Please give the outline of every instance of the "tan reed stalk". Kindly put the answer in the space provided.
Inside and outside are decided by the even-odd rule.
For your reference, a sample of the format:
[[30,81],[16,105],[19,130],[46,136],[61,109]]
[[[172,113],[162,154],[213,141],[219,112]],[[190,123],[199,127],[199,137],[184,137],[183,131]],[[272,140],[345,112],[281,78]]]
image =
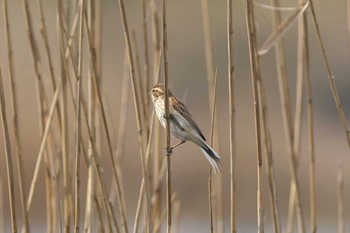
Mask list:
[[[128,54],[130,67],[131,80],[133,92],[135,107],[136,116],[137,122],[137,127],[139,131],[138,137],[141,157],[144,177],[145,183],[146,192],[145,193],[146,195],[145,198],[147,202],[148,184],[148,176],[144,176],[147,172],[144,159],[145,158],[142,147],[143,148],[141,124],[141,114],[139,108],[137,107],[139,104],[139,100],[136,92],[135,81],[135,66],[133,60],[132,52],[128,27],[124,5],[124,4],[123,0],[118,0],[119,3],[122,21],[125,40],[126,46],[128,50]],[[148,220],[148,224],[149,232],[151,232],[152,226],[152,222]],[[150,211],[147,215],[147,219],[151,219],[151,214]],[[150,209],[150,206],[147,207],[147,213]]]
[[[300,188],[297,173],[297,166],[296,162],[297,154],[298,153],[293,146],[295,139],[295,132],[293,129],[293,122],[291,110],[291,104],[287,73],[286,66],[284,48],[282,39],[277,38],[276,41],[275,53],[279,87],[281,102],[282,113],[285,131],[286,136],[287,146],[288,155],[290,162],[289,162],[292,180],[292,184],[295,188],[295,202],[297,214],[298,224],[298,229],[300,233],[305,232],[305,227],[303,213],[300,196]],[[275,29],[277,29],[281,21],[281,16],[279,11],[273,11],[273,24]],[[273,7],[279,7],[279,0],[272,0]]]
[[[119,164],[120,164],[124,154],[126,127],[127,129],[127,116],[129,104],[129,88],[130,83],[129,78],[129,73],[127,49],[125,49],[124,60],[123,76],[121,96],[119,121],[116,142],[116,149],[115,156],[117,167],[118,176],[122,178],[122,173]],[[116,193],[115,189],[111,189],[110,196],[110,201],[114,206],[116,197]],[[112,181],[112,186],[114,183],[114,181]],[[123,184],[120,185],[123,187]],[[122,202],[125,203],[125,201]]]
[[[63,210],[64,214],[64,232],[69,232],[71,224],[71,219],[72,215],[70,202],[72,203],[71,195],[70,182],[71,173],[70,168],[70,161],[68,151],[69,144],[68,135],[68,123],[67,92],[68,87],[67,76],[69,71],[66,69],[64,64],[67,60],[62,52],[62,49],[59,50],[61,51],[60,56],[61,70],[60,70],[62,86],[62,91],[60,96],[61,110],[61,141],[62,159],[63,181],[64,199],[63,197],[64,206]],[[58,0],[56,1],[58,26],[57,29],[57,34],[60,48],[64,47],[64,33],[61,25],[66,24],[66,19],[62,1]]]
[[[136,213],[133,231],[134,233],[138,232],[139,225],[139,221],[143,199],[144,187],[145,185],[144,178],[143,178],[141,183],[137,207],[136,209]],[[153,138],[154,127],[154,123],[156,122],[154,117],[154,113],[153,111],[151,119],[153,119],[150,126],[150,135],[148,136],[148,140],[146,152],[145,157],[145,163],[146,161],[145,167],[148,167],[150,163],[149,161],[150,159],[151,142],[152,136]],[[155,199],[154,198],[154,196],[148,198],[151,200]]]
[[[201,1],[202,11],[202,17],[204,36],[206,59],[207,76],[208,82],[209,102],[213,100],[214,91],[213,89],[215,80],[214,60],[211,35],[210,24],[209,11],[208,0],[203,0]],[[214,139],[215,139],[213,146],[218,145],[219,140],[218,135],[219,133],[217,132],[218,126],[218,119],[214,119],[215,129],[214,133],[215,133]],[[211,113],[215,110],[211,109]],[[210,108],[212,107],[210,104]]]
[[230,134],[229,138],[230,142],[230,221],[231,233],[236,233],[237,229],[236,228],[236,131],[235,100],[235,96],[234,69],[233,44],[232,7],[232,0],[227,0],[227,41],[228,69],[228,73],[229,95],[229,116]]
[[[214,83],[214,78],[215,73],[214,66],[214,58],[213,54],[211,32],[210,27],[209,8],[208,4],[208,0],[201,0],[202,12],[202,17],[204,36],[204,41],[206,57],[207,77],[209,98],[209,103],[212,101],[213,97],[214,89],[213,91]],[[215,177],[216,179],[214,180],[215,188],[213,191],[215,192],[216,201],[217,205],[215,210],[216,216],[217,228],[219,233],[222,233],[224,228],[223,221],[223,207],[222,184],[222,174],[218,173]],[[212,145],[217,151],[220,155],[220,146],[219,121],[217,117],[214,117],[214,140]],[[212,112],[216,111],[210,107],[213,107],[209,104],[209,107]]]
[[162,47],[163,57],[164,75],[165,97],[165,111],[166,125],[165,129],[166,133],[166,158],[167,162],[166,181],[166,193],[167,199],[166,197],[167,215],[167,223],[166,232],[171,233],[172,217],[172,208],[171,197],[172,193],[171,184],[171,161],[170,157],[172,154],[171,146],[170,127],[170,118],[169,101],[168,78],[168,72],[167,49],[167,33],[166,10],[166,4],[165,0],[161,0],[162,8],[162,30],[163,40]]
[[54,112],[55,106],[57,103],[58,96],[60,93],[61,87],[61,83],[57,88],[54,95],[52,100],[50,109],[48,114],[47,119],[44,130],[40,145],[33,177],[31,183],[30,189],[27,202],[27,206],[26,207],[28,213],[30,209],[31,208],[32,200],[37,182],[38,175],[41,162],[43,156],[47,138],[51,124],[52,117]]
[[344,216],[344,188],[343,173],[342,162],[340,161],[338,162],[337,175],[337,198],[338,216],[338,233],[345,233]]
[[[30,45],[31,54],[34,71],[36,86],[36,92],[38,109],[39,127],[40,132],[41,136],[43,135],[45,122],[45,113],[47,110],[47,95],[44,88],[42,79],[41,66],[41,62],[37,43],[34,36],[34,30],[33,30],[31,14],[29,9],[28,0],[23,0],[22,3],[25,16],[27,34]],[[51,185],[51,181],[49,175],[49,166],[47,162],[48,160],[48,155],[46,152],[44,159],[46,163],[45,183],[46,183],[46,200],[51,199],[51,193],[50,189]],[[53,211],[50,204],[49,206],[48,204],[47,209],[48,220],[52,219]],[[27,203],[26,210],[28,215],[30,208],[30,204]],[[52,229],[51,228],[51,224],[48,224],[48,230]],[[38,165],[40,168],[41,159]],[[24,227],[22,232],[26,232]]]
[[[48,39],[46,22],[44,12],[42,0],[38,0],[39,13],[40,17],[40,32],[45,50],[46,57],[49,70],[50,82],[53,92],[56,90],[56,86],[57,86],[55,78],[55,74],[53,64],[51,52],[49,43]],[[61,122],[60,107],[59,102],[56,106],[58,110],[58,111],[55,112],[57,116],[58,121],[57,123],[58,127],[57,130],[60,136],[61,132]],[[56,136],[52,133],[52,137]]]
[[310,178],[310,225],[311,233],[316,233],[317,227],[317,219],[316,198],[316,183],[315,178],[316,180],[315,169],[315,160],[314,125],[313,101],[312,92],[312,86],[310,70],[309,45],[308,39],[308,35],[306,15],[304,15],[305,45],[305,80],[307,103],[307,111],[308,133],[309,152],[310,158],[310,168],[309,172]]
[[[90,166],[93,164],[90,164],[88,168],[88,184],[86,200],[85,214],[84,231],[87,232],[92,232],[93,226],[93,220],[95,216],[95,212],[93,208],[93,199],[92,197],[97,195],[96,184],[96,175],[94,171],[94,166]],[[88,126],[91,131],[91,136],[93,140],[97,140],[96,137],[96,126],[95,122],[96,116],[96,93],[94,89],[93,78],[92,79],[93,73],[91,66],[88,66],[88,91],[87,97],[88,101],[86,110],[88,119],[87,117]],[[92,37],[94,36],[90,34],[93,28],[88,29],[91,25],[91,19],[92,15],[91,6],[88,11],[89,11],[88,16],[90,21],[86,19],[86,34]],[[93,143],[89,142],[88,153],[88,157],[92,159],[93,153],[92,144]],[[89,7],[92,2],[91,0],[87,4]],[[93,58],[91,58],[91,62],[94,62]],[[97,157],[96,159],[102,159]],[[95,203],[99,205],[99,202]]]
[[12,155],[11,150],[11,146],[8,128],[8,125],[6,113],[5,98],[3,85],[3,81],[1,69],[0,70],[0,107],[2,124],[3,132],[3,136],[5,148],[4,147],[5,153],[6,163],[8,188],[9,196],[10,209],[10,213],[12,232],[17,233],[17,219],[15,207],[14,181],[13,172]]
[[22,218],[24,223],[24,228],[26,232],[29,232],[29,227],[27,213],[25,207],[26,207],[25,198],[24,184],[23,173],[23,167],[21,149],[21,142],[19,134],[18,115],[18,109],[17,92],[16,87],[14,67],[13,50],[10,31],[10,25],[8,13],[8,0],[3,0],[3,7],[5,30],[5,34],[7,49],[7,53],[9,73],[10,87],[10,93],[12,112],[12,120],[14,136],[14,149],[15,147],[14,153],[17,170],[17,173],[19,190],[21,209]]
[[[152,212],[153,222],[155,226],[160,223],[161,211],[161,205],[162,191],[160,188],[156,188],[157,177],[159,177],[159,175],[163,150],[161,133],[161,127],[159,121],[154,122],[154,138],[153,157],[154,155],[153,164],[153,181],[154,199],[152,207]],[[153,82],[151,83],[155,84],[158,83],[160,70],[161,58],[161,52],[160,45],[161,47],[160,33],[160,29],[158,13],[157,5],[155,0],[151,0],[151,24],[152,44],[152,48],[151,52],[153,68],[152,76]],[[158,233],[159,231],[154,232]]]
[[334,75],[332,73],[326,52],[321,35],[316,17],[315,9],[314,8],[313,2],[314,1],[310,0],[310,7],[312,12],[312,16],[317,35],[319,42],[325,67],[327,72],[329,84],[330,85],[334,100],[338,111],[339,117],[345,132],[347,139],[348,145],[350,148],[350,133],[349,128],[340,100],[338,92],[336,87]]
[[[210,228],[210,232],[213,233],[214,231],[213,209],[213,193],[212,191],[213,187],[212,182],[213,172],[211,167],[210,166],[209,171],[208,185],[209,193],[209,210]],[[212,109],[213,109],[211,117],[210,145],[213,146],[214,138],[214,125],[216,113],[216,104],[217,84],[217,70],[215,71],[214,86],[214,90],[212,102]]]
[[[150,104],[148,93],[150,93],[150,81],[149,62],[149,58],[148,37],[148,30],[147,17],[147,13],[146,0],[141,0],[142,18],[143,43],[144,53],[143,75],[144,89],[142,92],[145,95],[143,95],[145,107],[145,117],[144,121],[147,125],[146,130],[147,130],[145,135],[146,137],[149,135],[149,131],[150,129],[148,123],[149,125],[149,109],[151,105]],[[148,141],[148,138],[146,138],[146,141]]]
[[82,72],[83,50],[82,46],[83,28],[84,0],[80,0],[80,17],[78,45],[78,69],[76,89],[76,126],[75,157],[74,180],[74,232],[79,232],[80,214],[80,200],[79,193],[80,165],[81,143],[81,100]]
[[[293,148],[296,154],[296,164],[298,169],[298,162],[300,155],[301,126],[302,122],[301,117],[302,119],[303,95],[303,83],[305,72],[305,66],[304,68],[305,60],[305,40],[304,19],[304,14],[299,18],[298,25],[298,44],[297,67],[297,71],[296,94],[296,105],[294,127],[294,135]],[[293,183],[291,183],[290,186],[289,204],[287,230],[289,232],[293,232],[294,223],[295,203],[295,188]],[[299,0],[299,4],[302,5],[305,0]]]
[[277,194],[275,176],[274,161],[273,163],[271,135],[269,123],[268,110],[266,101],[266,97],[264,85],[261,78],[258,82],[258,92],[260,100],[261,121],[264,147],[266,163],[266,170],[268,178],[268,185],[269,191],[270,205],[272,216],[274,232],[277,233],[281,232],[281,227],[280,218],[277,199]]
[[112,165],[113,176],[117,193],[117,197],[119,209],[122,221],[122,225],[125,232],[127,233],[128,231],[125,206],[124,202],[123,191],[121,187],[117,171],[116,164],[111,142],[109,130],[108,129],[104,105],[103,104],[101,95],[99,87],[97,82],[97,78],[98,74],[96,72],[96,67],[94,62],[91,62],[95,59],[93,57],[94,55],[89,30],[87,26],[87,21],[85,16],[85,23],[87,34],[87,38],[89,49],[89,54],[91,58],[90,61],[90,65],[92,69],[92,78],[95,94],[96,92],[96,99],[100,107],[100,111],[102,119],[103,127],[106,134],[108,150],[109,151],[109,155]]
[[257,48],[257,43],[255,25],[254,11],[253,2],[249,0],[246,7],[247,26],[249,46],[251,69],[251,74],[253,94],[254,104],[255,127],[256,133],[257,159],[257,178],[258,182],[257,193],[257,207],[258,229],[258,233],[264,233],[264,219],[262,197],[262,156],[261,137],[260,106],[260,99],[258,93],[258,83],[261,78],[260,69],[260,63]]
[[[298,5],[289,16],[284,19],[274,30],[272,34],[268,37],[259,50],[259,55],[263,55],[267,53],[279,40],[279,39],[283,37],[290,28],[300,17],[307,10],[309,5],[309,1],[305,0],[303,3]],[[273,6],[272,8],[276,10],[276,9],[280,9],[280,7]]]
[[[94,169],[93,173],[94,172],[96,172],[99,186],[102,198],[103,206],[104,206],[104,210],[106,213],[108,226],[110,232],[112,231],[112,227],[109,213],[113,213],[110,209],[110,205],[108,205],[108,203],[105,185],[103,182],[101,172],[100,166],[98,162],[99,155],[98,154],[95,143],[93,139],[93,135],[88,120],[89,119],[87,111],[88,107],[84,97],[85,96],[82,89],[81,92],[82,109],[84,114],[86,126],[88,130],[89,142],[91,146],[92,154],[91,152],[91,157]],[[73,57],[72,51],[70,47],[71,46],[68,46],[70,55],[72,57],[71,61],[72,61],[73,70],[76,77],[77,77],[77,65],[75,64],[75,60]],[[88,225],[88,227],[84,226],[84,231],[86,231],[90,230]],[[84,13],[85,26],[87,25],[86,20],[86,14]],[[65,37],[65,40],[68,41],[67,35],[64,33]],[[87,27],[86,30],[87,34],[89,34],[88,29]],[[64,29],[63,27],[63,33],[64,31],[65,33]]]
[[[137,44],[135,29],[131,27],[131,45],[134,50],[134,55],[135,67],[136,83],[135,83],[137,87],[137,94],[139,95],[138,99],[140,100],[140,109],[142,116],[141,120],[142,126],[142,127],[145,131],[145,133],[143,136],[147,137],[146,134],[148,135],[149,131],[149,127],[147,108],[145,102],[149,97],[144,94],[145,89],[143,83],[143,78],[141,72],[140,61],[139,50]],[[148,138],[145,138],[144,142],[146,142]],[[145,148],[146,144],[142,146]]]

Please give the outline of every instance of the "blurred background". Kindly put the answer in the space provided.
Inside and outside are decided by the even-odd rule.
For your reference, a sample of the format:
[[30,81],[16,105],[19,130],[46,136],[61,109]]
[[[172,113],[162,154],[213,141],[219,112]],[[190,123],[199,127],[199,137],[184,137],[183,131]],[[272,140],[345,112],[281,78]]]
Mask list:
[[[347,229],[350,229],[350,187],[349,150],[329,85],[311,15],[308,13],[311,67],[314,102],[316,162],[316,185],[318,232],[337,232],[337,199],[336,178],[337,162],[342,161],[344,173],[345,218]],[[178,97],[186,96],[184,101],[206,137],[209,138],[211,117],[209,105],[201,1],[197,0],[167,1],[168,39],[168,57],[170,90]],[[254,115],[244,1],[233,1],[234,50],[237,141],[237,158],[236,163],[237,173],[237,232],[254,232],[257,228],[256,199],[257,183]],[[18,0],[10,0],[9,5],[10,27],[13,45],[18,98],[20,136],[22,141],[26,194],[28,191],[40,143],[34,76],[22,2]],[[172,188],[180,202],[181,207],[180,232],[209,232],[208,193],[208,164],[201,152],[194,144],[189,142],[175,149],[172,158]],[[224,206],[224,220],[225,232],[229,232],[229,194],[230,190],[229,169],[229,143],[226,14],[226,0],[209,1],[209,11],[214,61],[214,65],[218,72],[218,86],[217,107],[219,126],[220,148],[216,148],[222,157],[222,182]],[[350,77],[350,43],[347,13],[347,1],[314,1],[318,21],[342,104],[348,121],[350,113]],[[119,8],[117,1],[105,0],[102,5],[102,75],[101,88],[110,118],[110,126],[115,134],[118,124],[119,118],[125,46]],[[282,223],[282,230],[286,228],[290,180],[290,176],[276,72],[274,51],[272,50],[261,58],[262,76],[265,83],[273,147],[273,155],[276,172],[277,191]],[[135,213],[142,175],[137,136],[137,132],[133,100],[130,92],[125,150],[122,162],[123,182],[125,188],[128,222],[132,225]],[[299,168],[302,202],[305,212],[307,228],[309,225],[309,162],[307,138],[306,111],[304,111]],[[294,24],[284,37],[291,97],[295,105],[295,94],[297,51],[297,24]],[[46,226],[44,205],[45,191],[43,176],[44,172],[41,168],[38,183],[30,218],[32,232],[44,232]],[[43,1],[49,38],[57,78],[59,73],[58,58],[56,11],[56,1]],[[129,25],[135,30],[141,61],[143,56],[141,4],[138,0],[126,0],[125,5]],[[1,139],[0,150],[0,173],[2,188],[5,233],[10,231],[10,223],[4,146]],[[271,11],[255,6],[258,42],[260,46],[272,32]],[[0,17],[0,63],[7,100],[9,92],[8,68],[3,16]],[[265,220],[266,232],[272,232],[266,174],[264,168],[263,181],[263,197],[266,216]],[[36,39],[40,38],[38,7],[36,1],[29,1]],[[108,157],[102,159],[103,175],[108,185],[112,179]],[[284,7],[297,7],[297,1],[285,0],[280,5]],[[42,59],[44,80],[48,73],[46,60]],[[68,152],[74,154],[74,147],[72,142]],[[260,0],[256,3],[270,4],[270,1]],[[291,11],[281,11],[285,18]],[[72,127],[70,139],[74,140],[74,131]],[[8,103],[7,109],[9,118],[11,111]],[[84,59],[84,66],[87,67],[88,59]],[[82,175],[86,174],[86,168],[82,168]],[[16,198],[18,195],[18,187],[16,186]],[[85,184],[81,184],[84,191]]]

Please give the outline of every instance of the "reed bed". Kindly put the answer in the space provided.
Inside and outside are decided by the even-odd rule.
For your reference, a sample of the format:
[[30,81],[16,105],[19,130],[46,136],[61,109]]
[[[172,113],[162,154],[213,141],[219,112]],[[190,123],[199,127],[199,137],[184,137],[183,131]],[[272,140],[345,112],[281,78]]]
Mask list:
[[[339,125],[345,133],[344,141],[350,148],[350,133],[341,92],[334,75],[317,9],[317,4],[310,0],[300,0],[291,7],[284,7],[279,0],[273,0],[268,4],[250,0],[225,2],[225,23],[214,20],[218,15],[211,9],[215,6],[208,0],[198,2],[196,14],[201,15],[201,49],[207,77],[188,79],[173,76],[173,53],[177,50],[172,43],[179,38],[172,31],[174,13],[180,15],[173,2],[165,0],[116,1],[110,2],[86,0],[57,0],[53,2],[21,0],[24,52],[14,38],[15,24],[12,1],[2,0],[4,52],[0,65],[0,106],[3,149],[4,171],[0,170],[0,232],[59,232],[133,232],[160,233],[190,232],[181,226],[189,208],[194,208],[177,188],[179,169],[191,168],[191,173],[197,173],[198,163],[187,164],[192,153],[183,153],[183,149],[172,150],[171,146],[175,140],[170,133],[171,110],[168,99],[168,90],[179,85],[185,90],[187,84],[202,90],[189,89],[189,104],[194,102],[208,108],[206,119],[210,119],[210,144],[222,157],[221,171],[215,174],[211,167],[208,174],[195,175],[197,185],[207,181],[207,191],[194,198],[201,201],[207,212],[185,221],[192,223],[191,232],[202,232],[203,226],[196,221],[206,215],[201,221],[211,233],[238,232],[254,228],[258,233],[267,232],[323,232],[321,214],[322,204],[317,201],[323,189],[329,189],[320,184],[321,172],[318,166],[317,141],[317,118],[314,94],[317,90],[312,69],[316,44],[319,49],[319,59],[323,61],[325,72],[334,101],[334,112],[340,117]],[[346,162],[346,158],[335,167],[326,167],[337,175],[333,182],[336,215],[335,228],[341,233],[346,231]],[[121,73],[109,75],[104,68],[111,62],[103,55],[106,50],[106,25],[110,25],[105,14],[110,13],[122,33],[112,40],[126,52],[112,55],[114,66],[122,56]],[[35,103],[19,98],[23,89],[19,76],[20,53],[25,53],[30,59],[30,81],[35,87],[36,119],[27,119],[25,109]],[[248,145],[254,148],[243,157],[255,154],[255,183],[241,182],[243,176],[248,176],[239,160],[243,147],[239,137],[247,132],[248,128],[252,130]],[[164,131],[155,116],[149,92],[155,83],[165,83],[165,110],[166,126]],[[249,91],[250,100],[242,103],[238,88],[242,79],[238,77],[236,63],[245,56],[248,60],[246,74],[250,74],[251,86],[243,89]],[[250,186],[256,196],[255,217],[241,220],[245,214],[244,186]],[[279,97],[278,114],[281,114],[281,125],[275,120],[270,93],[274,84]],[[285,41],[295,39],[297,45],[296,64],[289,63]],[[239,125],[240,108],[244,105],[250,109],[251,128]],[[225,69],[216,51],[218,36],[225,38]],[[236,24],[246,32],[246,49],[237,48]],[[22,137],[25,124],[36,124],[39,132],[30,138]],[[284,146],[277,145],[273,130],[277,126],[283,134]],[[117,82],[116,93],[108,93],[105,85],[111,79]],[[127,167],[130,157],[139,157],[138,172],[132,167]],[[280,175],[287,166],[290,172],[282,188]],[[25,150],[34,138],[38,143],[32,153]],[[259,27],[268,21],[270,32],[267,36]],[[138,181],[138,188],[130,192],[131,178]],[[223,36],[215,34],[217,27],[226,28]],[[130,129],[135,129],[135,137],[129,141]],[[137,17],[133,11],[133,4],[139,4]],[[239,22],[235,16],[239,9],[243,9]],[[29,152],[36,155],[30,159],[34,166],[27,162]],[[349,16],[350,3],[343,11]],[[181,155],[183,168],[176,164]],[[291,36],[291,31],[296,28],[298,36]],[[202,92],[201,98],[194,98],[196,92]],[[182,183],[193,177],[182,176]],[[266,61],[272,59],[270,67],[265,67]],[[266,22],[261,22],[259,14],[266,18]],[[54,9],[55,16],[50,15],[50,7]],[[293,67],[296,71],[294,76],[289,72]],[[283,164],[275,163],[282,156]],[[121,103],[115,112],[115,102]],[[248,222],[250,226],[243,226],[242,222]],[[302,177],[306,170],[308,178]],[[245,51],[244,56],[236,51]],[[307,153],[308,161],[302,158]]]

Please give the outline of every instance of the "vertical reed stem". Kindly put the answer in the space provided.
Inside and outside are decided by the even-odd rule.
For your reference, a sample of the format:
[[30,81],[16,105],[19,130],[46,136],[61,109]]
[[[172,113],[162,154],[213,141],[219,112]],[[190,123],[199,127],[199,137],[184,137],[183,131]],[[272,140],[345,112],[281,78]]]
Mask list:
[[11,147],[8,128],[8,124],[6,114],[5,100],[3,84],[2,73],[0,68],[0,107],[3,132],[3,136],[5,148],[6,166],[7,171],[9,199],[10,205],[10,214],[12,230],[13,233],[17,233],[17,218],[15,208],[15,201],[14,186],[13,169],[12,158]]
[[228,71],[229,95],[229,113],[230,135],[230,195],[230,221],[231,233],[236,233],[236,174],[235,176],[236,170],[236,139],[235,117],[236,119],[235,112],[235,97],[234,90],[235,86],[234,79],[233,41],[232,11],[232,0],[227,0],[227,39]]
[[167,34],[166,11],[166,0],[162,0],[162,24],[163,44],[162,48],[163,52],[164,77],[165,91],[165,109],[166,125],[165,130],[166,128],[166,154],[167,166],[166,179],[167,209],[167,233],[171,233],[172,217],[171,192],[171,162],[170,157],[172,153],[171,147],[170,128],[170,120],[169,101],[168,78],[168,72],[167,49]]

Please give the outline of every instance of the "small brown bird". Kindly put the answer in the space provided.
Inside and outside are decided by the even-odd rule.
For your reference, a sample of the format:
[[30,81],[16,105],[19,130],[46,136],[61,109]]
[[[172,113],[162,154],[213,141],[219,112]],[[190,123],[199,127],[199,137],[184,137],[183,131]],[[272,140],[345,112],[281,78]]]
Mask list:
[[[197,124],[196,124],[186,106],[176,97],[169,91],[169,101],[170,123],[170,131],[172,135],[181,140],[182,141],[170,148],[173,149],[178,146],[184,143],[188,140],[191,141],[200,147],[203,153],[213,168],[215,172],[219,170],[219,164],[221,159],[215,151],[205,142],[206,140]],[[166,123],[165,112],[165,88],[163,84],[157,84],[152,88],[151,95],[155,110],[159,120],[164,128]]]

